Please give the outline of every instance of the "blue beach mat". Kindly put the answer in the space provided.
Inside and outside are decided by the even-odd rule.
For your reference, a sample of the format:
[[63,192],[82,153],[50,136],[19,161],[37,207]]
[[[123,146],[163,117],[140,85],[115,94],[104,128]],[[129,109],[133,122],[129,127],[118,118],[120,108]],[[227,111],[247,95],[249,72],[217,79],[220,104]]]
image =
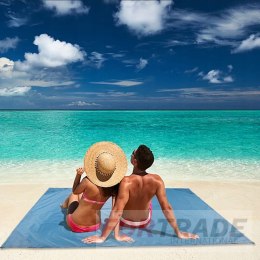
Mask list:
[[[83,233],[74,233],[69,230],[66,224],[64,211],[61,210],[59,206],[70,193],[72,189],[64,188],[50,188],[46,192],[27,214],[11,234],[7,240],[1,247],[4,248],[46,248],[107,247],[125,247],[148,246],[175,246],[198,245],[239,244],[254,244],[236,228],[205,203],[189,189],[167,189],[167,196],[169,201],[174,208],[174,212],[181,230],[196,233],[201,237],[196,240],[188,240],[178,239],[162,213],[160,205],[155,197],[152,202],[153,206],[152,221],[146,229],[139,229],[121,228],[121,232],[131,236],[136,241],[132,243],[119,242],[114,239],[113,234],[103,244],[84,244],[81,240],[87,236],[97,234],[101,234],[101,229],[95,232]],[[102,223],[104,224],[110,213],[111,205],[111,199],[104,206],[102,210]]]

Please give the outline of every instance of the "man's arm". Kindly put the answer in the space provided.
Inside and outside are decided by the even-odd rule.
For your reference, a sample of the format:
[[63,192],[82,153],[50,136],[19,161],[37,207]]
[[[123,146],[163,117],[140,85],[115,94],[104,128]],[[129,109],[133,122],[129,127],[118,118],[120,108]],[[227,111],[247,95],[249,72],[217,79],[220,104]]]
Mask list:
[[[129,239],[132,240],[129,237],[122,233],[120,235],[120,222],[119,220],[114,229],[114,236],[117,241],[121,241],[130,242]],[[112,197],[112,207],[114,207],[117,199],[116,197]]]
[[164,215],[171,226],[174,230],[176,234],[178,237],[179,238],[189,239],[190,238],[195,239],[200,237],[197,235],[186,232],[182,232],[179,230],[177,222],[174,214],[173,209],[171,205],[168,201],[167,199],[166,192],[165,188],[164,183],[161,178],[158,181],[158,187],[156,193],[157,198],[159,202]]
[[[119,226],[119,222],[118,222],[114,230],[114,233],[115,239],[118,235],[119,237],[119,231],[120,227]],[[112,208],[115,206],[116,198],[117,197],[112,197]]]
[[[123,213],[123,210],[129,198],[129,185],[127,180],[123,179],[124,180],[120,183],[119,192],[115,204],[111,211],[110,216],[102,233],[101,236],[94,236],[88,237],[82,240],[85,243],[101,243],[105,241],[109,235],[115,228],[119,221]],[[126,238],[122,240],[125,241],[129,242],[133,241],[131,237],[123,236]]]

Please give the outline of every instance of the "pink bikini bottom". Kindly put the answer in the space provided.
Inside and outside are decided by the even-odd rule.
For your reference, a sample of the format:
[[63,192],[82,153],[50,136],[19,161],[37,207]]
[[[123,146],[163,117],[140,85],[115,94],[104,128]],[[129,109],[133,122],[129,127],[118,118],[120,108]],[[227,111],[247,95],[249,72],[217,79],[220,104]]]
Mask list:
[[120,226],[134,228],[144,228],[151,222],[152,214],[152,204],[150,204],[149,209],[149,214],[147,219],[142,221],[137,221],[137,222],[124,219],[125,218],[121,217],[120,222]]
[[90,232],[95,231],[100,228],[100,223],[96,224],[97,225],[87,226],[82,226],[78,225],[73,221],[72,216],[73,215],[69,214],[67,216],[67,223],[71,230],[74,232],[80,233],[85,232]]

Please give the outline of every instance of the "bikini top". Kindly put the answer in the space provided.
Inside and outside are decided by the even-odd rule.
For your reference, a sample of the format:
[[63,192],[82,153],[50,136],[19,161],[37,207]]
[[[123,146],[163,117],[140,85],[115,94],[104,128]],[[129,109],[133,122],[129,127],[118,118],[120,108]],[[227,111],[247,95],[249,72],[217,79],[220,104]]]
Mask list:
[[93,204],[104,205],[106,201],[97,201],[88,199],[85,193],[86,192],[83,192],[82,197],[83,200],[85,201]]

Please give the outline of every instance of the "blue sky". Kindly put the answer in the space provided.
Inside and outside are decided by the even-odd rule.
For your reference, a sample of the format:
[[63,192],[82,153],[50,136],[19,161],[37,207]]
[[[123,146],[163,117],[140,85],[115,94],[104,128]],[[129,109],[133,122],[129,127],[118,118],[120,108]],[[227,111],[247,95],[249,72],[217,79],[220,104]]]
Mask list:
[[164,1],[155,0],[143,1],[93,0],[70,0],[62,1],[40,0],[36,1],[16,0],[0,0],[0,109],[260,109],[260,3],[256,1],[221,0],[217,1],[188,0]]

